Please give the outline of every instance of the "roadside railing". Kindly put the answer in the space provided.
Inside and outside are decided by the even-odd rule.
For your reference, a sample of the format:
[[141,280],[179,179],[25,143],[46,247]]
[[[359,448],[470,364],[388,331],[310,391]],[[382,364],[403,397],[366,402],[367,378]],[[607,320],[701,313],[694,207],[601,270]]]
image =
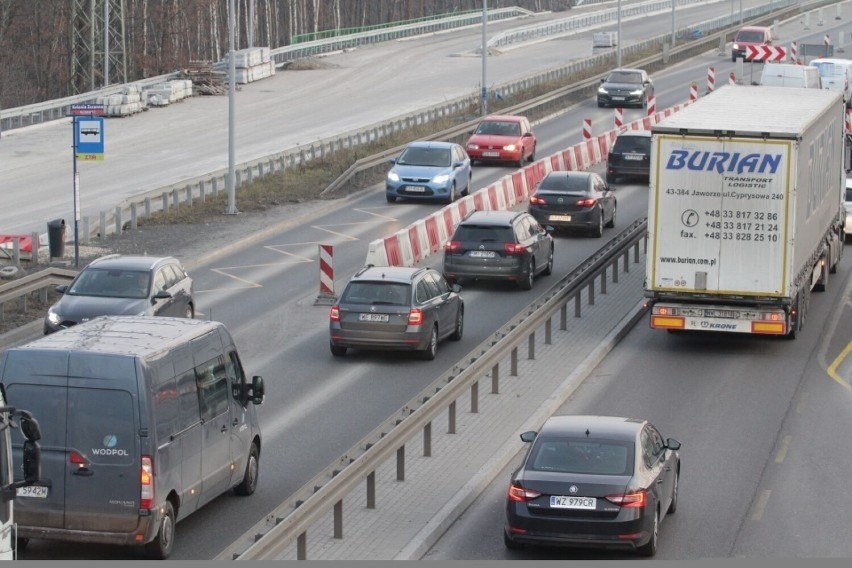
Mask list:
[[334,538],[343,538],[343,502],[362,486],[366,494],[367,508],[376,509],[377,491],[376,469],[395,459],[396,481],[404,481],[406,457],[415,439],[422,438],[422,456],[432,456],[432,424],[439,417],[446,414],[451,434],[458,433],[456,429],[459,400],[470,394],[470,413],[479,413],[480,382],[490,377],[491,393],[499,396],[501,372],[513,377],[519,374],[519,359],[525,347],[527,359],[535,360],[536,345],[543,339],[545,346],[551,343],[555,324],[561,330],[567,330],[571,319],[582,318],[584,306],[594,306],[597,294],[606,295],[609,286],[618,285],[619,275],[635,270],[644,270],[644,257],[647,251],[646,219],[635,222],[525,308],[511,321],[461,359],[460,365],[444,373],[392,416],[298,490],[286,501],[219,555],[217,560],[252,560],[275,559],[295,541],[297,559],[307,559],[307,531],[331,512],[333,516]]
[[37,292],[42,303],[47,301],[48,288],[68,283],[77,275],[77,271],[53,267],[50,267],[33,274],[22,277],[0,285],[0,320],[4,315],[4,307],[7,302],[15,301],[19,302],[20,311],[26,312],[28,308],[27,300],[31,293]]

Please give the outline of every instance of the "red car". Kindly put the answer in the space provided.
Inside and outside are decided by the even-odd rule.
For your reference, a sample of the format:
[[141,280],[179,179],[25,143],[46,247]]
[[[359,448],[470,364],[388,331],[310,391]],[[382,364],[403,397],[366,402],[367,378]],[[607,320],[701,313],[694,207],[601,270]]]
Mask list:
[[467,142],[466,148],[472,163],[477,161],[510,162],[519,167],[523,166],[525,161],[531,162],[535,160],[536,138],[527,118],[522,116],[496,115],[491,115],[484,118]]

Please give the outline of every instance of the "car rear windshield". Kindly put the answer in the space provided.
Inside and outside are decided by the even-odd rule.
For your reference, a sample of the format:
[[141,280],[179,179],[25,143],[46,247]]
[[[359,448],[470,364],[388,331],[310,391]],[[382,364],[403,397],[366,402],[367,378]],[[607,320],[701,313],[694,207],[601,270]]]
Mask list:
[[735,41],[740,42],[762,43],[764,39],[764,35],[762,31],[741,30],[737,35]]
[[411,285],[403,283],[362,281],[364,282],[352,282],[346,287],[339,303],[354,304],[393,305],[410,306],[411,290]]
[[150,274],[146,271],[90,268],[82,271],[67,293],[71,295],[108,297],[115,298],[147,298],[150,284]]
[[626,442],[602,440],[555,438],[545,438],[536,442],[526,468],[536,471],[551,471],[580,474],[617,475],[631,475],[633,471],[633,458],[632,445]]
[[520,136],[520,124],[516,122],[498,121],[485,121],[480,124],[475,133],[478,134],[489,135],[512,136]]
[[616,140],[612,152],[617,153],[635,153],[650,154],[650,137],[644,136],[639,136],[621,135]]
[[453,241],[470,242],[515,242],[514,235],[511,227],[507,226],[477,225],[467,224],[459,225],[453,237]]
[[810,65],[817,68],[821,77],[843,77],[846,72],[844,65],[838,65],[832,62],[811,62]]
[[848,188],[847,186],[846,190],[846,194],[845,201],[848,202],[852,202],[852,188]]
[[640,73],[630,72],[611,72],[605,81],[615,83],[632,83],[639,84],[642,82]]
[[539,185],[538,190],[561,192],[568,193],[585,193],[589,191],[589,178],[583,175],[578,176],[552,175],[543,179]]
[[451,163],[451,153],[449,148],[437,148],[409,147],[402,153],[397,161],[398,164],[403,165],[442,167],[448,167]]

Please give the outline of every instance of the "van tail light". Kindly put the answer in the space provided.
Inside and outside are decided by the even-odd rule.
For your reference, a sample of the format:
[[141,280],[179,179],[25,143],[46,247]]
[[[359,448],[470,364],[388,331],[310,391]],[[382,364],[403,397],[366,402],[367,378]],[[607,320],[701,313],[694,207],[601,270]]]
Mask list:
[[517,256],[522,255],[526,252],[526,248],[524,245],[516,243],[504,243],[504,250],[505,254],[512,256]]
[[512,483],[509,487],[507,495],[507,500],[514,502],[528,502],[540,496],[541,492],[524,488],[523,486],[517,483]]
[[424,321],[423,314],[421,310],[417,308],[412,308],[409,313],[408,325],[417,326],[422,325]]
[[72,450],[69,454],[69,463],[82,467],[88,464],[88,460],[82,455],[76,451]]
[[448,253],[455,254],[460,252],[462,248],[462,245],[460,241],[450,241],[445,244],[445,252]]
[[140,504],[140,509],[150,509],[154,508],[154,485],[153,460],[151,456],[142,456],[140,476],[141,487]]
[[340,321],[339,306],[335,305],[330,308],[330,312],[329,316],[331,321],[338,322]]
[[594,198],[587,198],[589,199],[578,200],[576,203],[577,206],[584,207],[590,207],[588,208],[594,207],[597,202],[598,201]]
[[534,194],[532,194],[529,199],[530,204],[540,205],[544,205],[546,204],[546,200],[545,199]]
[[644,508],[647,503],[647,490],[642,489],[637,491],[620,494],[609,495],[605,498],[611,502],[626,508]]

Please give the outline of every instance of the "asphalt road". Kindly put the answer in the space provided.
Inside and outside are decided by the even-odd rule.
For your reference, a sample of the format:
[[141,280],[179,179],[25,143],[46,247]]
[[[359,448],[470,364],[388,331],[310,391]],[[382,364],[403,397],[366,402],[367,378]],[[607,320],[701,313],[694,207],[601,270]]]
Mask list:
[[[416,393],[546,288],[547,281],[538,281],[530,293],[498,285],[469,286],[462,292],[468,309],[464,341],[440,344],[438,358],[431,362],[414,361],[405,355],[356,354],[341,360],[331,358],[327,342],[327,307],[315,307],[317,270],[315,260],[317,242],[331,239],[336,245],[335,266],[340,286],[364,262],[367,241],[387,235],[434,210],[440,205],[386,203],[380,187],[339,203],[340,207],[309,218],[297,219],[275,236],[194,268],[201,313],[226,323],[235,336],[248,372],[265,376],[268,397],[259,410],[265,439],[259,491],[248,500],[225,495],[178,525],[174,559],[209,559],[386,417],[393,414]],[[597,109],[591,100],[535,127],[541,141],[538,154],[542,157],[578,141],[581,119],[591,116],[597,124],[611,124],[612,110]],[[718,54],[711,53],[656,76],[658,109],[686,100],[689,82],[703,80],[709,63],[725,69]],[[63,545],[32,541],[26,558],[138,558],[136,551],[111,547]],[[556,274],[565,273],[603,244],[599,239],[562,237],[556,243]],[[647,194],[643,186],[625,184],[618,187],[619,227],[645,215]],[[475,168],[475,188],[482,187],[512,170],[505,168]],[[656,400],[658,385],[651,385],[642,396]],[[605,232],[606,239],[619,231],[618,226]],[[627,112],[627,121],[638,116],[639,110]]]

